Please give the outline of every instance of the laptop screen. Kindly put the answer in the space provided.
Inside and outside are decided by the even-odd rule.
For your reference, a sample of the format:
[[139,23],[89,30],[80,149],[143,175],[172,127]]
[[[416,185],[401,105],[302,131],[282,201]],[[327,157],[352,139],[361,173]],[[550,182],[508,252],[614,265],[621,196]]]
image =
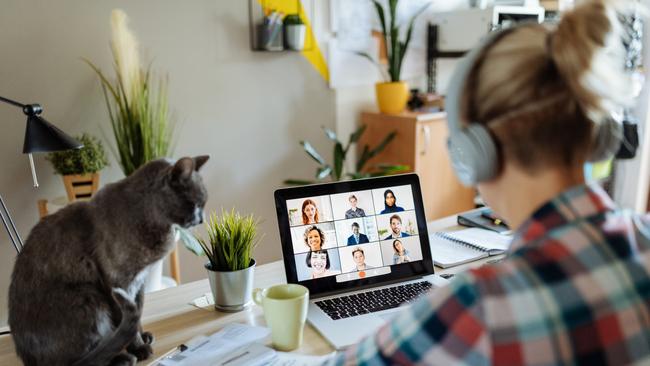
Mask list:
[[414,174],[403,175],[281,189],[275,192],[276,205],[286,274],[288,283],[299,283],[309,288],[312,295],[327,294],[361,286],[370,286],[433,273],[433,268],[418,177]]

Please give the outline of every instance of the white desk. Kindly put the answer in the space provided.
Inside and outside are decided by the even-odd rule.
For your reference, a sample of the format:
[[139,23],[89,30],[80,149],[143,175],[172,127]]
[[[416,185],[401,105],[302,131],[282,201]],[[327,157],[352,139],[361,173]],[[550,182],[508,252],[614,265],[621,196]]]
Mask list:
[[[234,322],[256,325],[265,325],[261,308],[253,305],[238,313],[223,313],[213,310],[200,309],[188,303],[211,290],[207,278],[176,287],[152,293],[146,294],[142,321],[144,329],[153,333],[156,338],[153,360],[173,348],[200,334],[211,334],[217,331],[227,324]],[[267,264],[258,266],[255,272],[255,287],[263,287],[286,282],[283,263],[281,260]],[[308,324],[305,330],[303,346],[295,352],[306,354],[320,355],[332,352],[332,347]],[[13,343],[9,335],[0,336],[0,365],[17,365],[21,364],[14,351]],[[428,226],[430,231],[439,231],[445,229],[453,229],[456,225],[456,216],[430,222]],[[436,267],[436,273],[457,273],[483,264],[487,259],[444,270]],[[146,365],[147,361],[138,364]]]

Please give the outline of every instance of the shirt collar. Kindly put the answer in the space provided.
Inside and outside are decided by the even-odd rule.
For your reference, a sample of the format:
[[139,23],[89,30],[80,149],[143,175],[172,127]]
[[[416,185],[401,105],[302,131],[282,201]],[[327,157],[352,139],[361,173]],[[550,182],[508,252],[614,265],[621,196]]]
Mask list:
[[616,205],[604,190],[597,183],[575,186],[564,192],[542,206],[533,213],[529,219],[525,221],[515,234],[511,245],[509,251],[511,253],[522,247],[526,243],[536,240],[543,236],[551,230],[558,227],[566,225],[584,218],[616,209]]

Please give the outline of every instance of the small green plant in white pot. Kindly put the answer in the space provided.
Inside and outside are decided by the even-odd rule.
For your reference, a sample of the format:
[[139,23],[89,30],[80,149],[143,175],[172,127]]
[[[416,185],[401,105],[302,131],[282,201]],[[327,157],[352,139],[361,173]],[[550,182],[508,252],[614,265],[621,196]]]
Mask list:
[[233,312],[243,310],[251,301],[251,296],[253,285],[254,270],[256,262],[252,257],[254,249],[259,241],[258,230],[259,221],[251,215],[243,216],[231,209],[230,213],[223,210],[220,216],[213,212],[205,226],[207,231],[208,239],[199,238],[197,242],[187,231],[180,229],[181,239],[189,249],[198,255],[204,255],[209,259],[205,265],[215,302],[215,308],[222,311]]
[[306,26],[298,14],[288,14],[284,19],[285,40],[285,44],[286,48],[294,50],[303,50],[305,41],[306,31]]

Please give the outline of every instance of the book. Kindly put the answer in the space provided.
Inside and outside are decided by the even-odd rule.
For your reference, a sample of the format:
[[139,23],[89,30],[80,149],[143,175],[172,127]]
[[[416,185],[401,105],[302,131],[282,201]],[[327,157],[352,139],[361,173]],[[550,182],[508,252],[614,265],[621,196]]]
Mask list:
[[462,226],[483,228],[484,229],[507,235],[511,235],[511,230],[503,220],[495,216],[492,210],[488,207],[483,207],[478,209],[473,210],[462,213],[457,216],[457,223]]
[[500,234],[493,231],[477,228],[469,228],[451,232],[436,232],[429,235],[434,264],[443,268],[447,268],[467,263],[491,256],[502,254],[509,248],[512,236]]

